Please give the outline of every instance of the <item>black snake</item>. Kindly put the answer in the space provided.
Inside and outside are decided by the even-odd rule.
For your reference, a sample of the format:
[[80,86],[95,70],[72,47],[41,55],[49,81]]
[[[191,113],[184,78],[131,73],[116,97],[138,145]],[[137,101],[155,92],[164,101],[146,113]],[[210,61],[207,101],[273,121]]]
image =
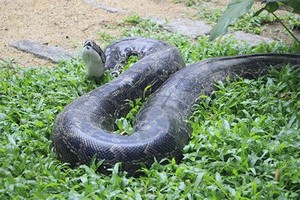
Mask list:
[[[89,164],[93,158],[100,160],[104,159],[103,168],[111,167],[118,162],[122,162],[122,169],[132,173],[142,165],[149,167],[154,162],[154,158],[160,160],[166,157],[180,159],[182,155],[182,149],[190,141],[191,129],[187,120],[192,113],[194,104],[200,94],[210,94],[213,90],[216,81],[223,81],[228,77],[232,78],[236,77],[255,78],[265,74],[272,67],[279,68],[288,63],[300,67],[300,55],[290,54],[263,54],[245,55],[230,57],[214,58],[186,66],[178,50],[174,47],[166,43],[152,39],[140,38],[127,38],[116,42],[106,48],[105,53],[106,60],[105,69],[114,69],[122,66],[130,55],[138,55],[141,59],[125,72],[112,81],[78,98],[64,109],[58,116],[55,122],[52,138],[55,150],[59,159],[72,165]],[[128,99],[133,100],[142,97],[145,88],[150,85],[152,93],[144,106],[140,109],[132,135],[125,136],[115,133],[115,120],[129,111]]]

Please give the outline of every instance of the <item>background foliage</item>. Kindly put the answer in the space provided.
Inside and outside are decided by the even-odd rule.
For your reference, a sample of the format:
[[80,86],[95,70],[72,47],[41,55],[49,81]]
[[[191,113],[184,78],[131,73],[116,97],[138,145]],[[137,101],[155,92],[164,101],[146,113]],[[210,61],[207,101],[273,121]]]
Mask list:
[[[224,14],[220,17],[217,23],[210,33],[210,40],[213,40],[219,36],[226,33],[228,29],[228,26],[237,22],[237,19],[246,13],[249,12],[252,7],[254,3],[254,0],[231,0],[231,1],[228,5],[227,9]],[[274,16],[282,25],[285,30],[292,36],[296,43],[297,42],[299,46],[300,44],[300,43],[299,39],[294,36],[294,35],[275,13],[280,7],[281,6],[287,6],[291,8],[292,12],[299,14],[300,14],[300,0],[265,0],[261,2],[266,4],[265,5],[265,6],[256,12],[253,16],[254,17],[259,15],[260,14],[264,11],[266,11]]]

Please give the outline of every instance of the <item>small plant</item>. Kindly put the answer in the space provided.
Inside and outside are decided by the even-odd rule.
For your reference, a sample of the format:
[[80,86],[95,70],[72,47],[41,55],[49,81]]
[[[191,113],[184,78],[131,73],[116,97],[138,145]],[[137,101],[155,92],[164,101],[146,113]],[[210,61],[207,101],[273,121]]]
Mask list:
[[131,109],[130,110],[125,117],[123,117],[116,119],[116,124],[118,129],[117,132],[122,135],[129,135],[133,133],[133,126],[135,122],[136,116],[140,108],[143,104],[143,102],[144,102],[142,98],[138,98],[133,101],[129,100],[128,100]]
[[126,23],[137,24],[141,22],[142,20],[142,18],[135,13],[132,13],[131,15],[124,19],[124,20]]
[[100,46],[103,48],[108,45],[113,41],[117,39],[117,38],[112,36],[111,34],[103,33],[99,32],[101,33],[98,33],[99,38]]
[[138,61],[139,57],[134,55],[133,55],[129,57],[127,61],[126,66],[125,64],[121,71],[121,73],[122,73],[129,69],[132,65]]
[[132,101],[133,100],[128,100],[128,101],[130,108],[129,112],[127,113],[125,117],[121,117],[117,119],[116,119],[115,123],[117,127],[117,132],[122,135],[129,135],[133,133],[133,127],[136,121],[136,117],[141,107],[147,99],[147,94],[151,89],[151,85],[148,85],[144,90],[143,96]]

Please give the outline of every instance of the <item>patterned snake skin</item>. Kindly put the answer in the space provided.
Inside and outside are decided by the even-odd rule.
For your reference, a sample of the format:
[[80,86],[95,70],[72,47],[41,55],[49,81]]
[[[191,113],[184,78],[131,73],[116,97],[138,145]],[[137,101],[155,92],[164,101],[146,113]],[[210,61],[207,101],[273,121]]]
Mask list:
[[[122,169],[134,173],[142,165],[149,167],[154,161],[154,157],[158,160],[168,157],[173,157],[179,160],[182,156],[182,149],[189,141],[191,130],[187,120],[192,113],[192,108],[199,95],[213,92],[215,81],[223,81],[228,77],[232,78],[236,77],[255,78],[265,74],[272,67],[279,68],[288,63],[300,67],[300,55],[286,54],[259,54],[230,57],[216,58],[203,61],[185,67],[185,64],[178,50],[174,47],[166,43],[152,39],[140,38],[127,38],[113,43],[105,49],[106,60],[105,67],[110,70],[122,67],[130,55],[138,55],[141,59],[129,69],[117,78],[79,98],[66,107],[58,116],[55,122],[52,137],[54,148],[59,160],[75,166],[81,164],[90,164],[92,159],[105,160],[101,169],[111,168],[116,162],[122,162]],[[139,112],[134,129],[134,134],[127,136],[115,133],[115,120],[128,112],[130,107],[127,101],[142,97],[145,87],[150,86],[153,93]]]

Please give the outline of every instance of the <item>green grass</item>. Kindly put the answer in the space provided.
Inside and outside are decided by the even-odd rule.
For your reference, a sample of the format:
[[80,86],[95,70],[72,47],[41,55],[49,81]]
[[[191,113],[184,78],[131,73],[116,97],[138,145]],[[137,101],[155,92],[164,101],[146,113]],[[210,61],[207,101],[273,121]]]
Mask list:
[[[95,172],[99,163],[91,163],[91,166],[83,166],[73,169],[57,160],[51,145],[50,137],[54,121],[57,115],[64,107],[75,99],[111,79],[109,75],[105,75],[99,84],[85,79],[84,63],[80,59],[70,62],[62,62],[54,68],[39,67],[35,68],[20,68],[11,61],[0,62],[0,199],[206,199],[300,199],[300,157],[299,150],[300,138],[299,134],[300,122],[300,91],[299,72],[286,68],[280,72],[271,72],[270,76],[261,78],[256,81],[240,80],[217,85],[218,90],[211,96],[202,96],[190,121],[193,131],[191,141],[184,149],[184,159],[179,164],[172,160],[164,165],[155,162],[150,169],[144,169],[145,175],[137,178],[131,177],[119,170],[119,164],[115,165],[110,176]],[[207,58],[257,52],[288,52],[293,50],[279,43],[251,47],[233,40],[209,42],[207,37],[202,37],[195,41],[191,41],[187,38],[163,31],[160,27],[144,19],[133,26],[126,24],[123,29],[126,36],[138,35],[149,36],[167,41],[179,48],[186,62],[191,63]],[[112,39],[105,34],[102,34],[100,40]],[[133,102],[134,109],[138,109],[139,102]],[[131,114],[128,118],[134,118]]]
[[[227,198],[246,196],[250,197],[271,199],[278,198],[283,199],[285,195],[298,196],[300,191],[300,171],[299,166],[300,162],[299,145],[300,137],[299,132],[300,124],[299,83],[299,70],[292,72],[290,68],[285,68],[279,72],[273,72],[269,78],[260,78],[256,81],[244,80],[240,80],[233,83],[228,82],[225,87],[223,83],[218,84],[218,91],[214,94],[214,98],[204,96],[201,101],[192,118],[193,138],[191,142],[186,148],[185,158],[203,170],[208,174],[207,180],[212,181],[214,186],[219,192],[218,197],[222,196]],[[274,176],[277,170],[280,174],[280,178]]]

